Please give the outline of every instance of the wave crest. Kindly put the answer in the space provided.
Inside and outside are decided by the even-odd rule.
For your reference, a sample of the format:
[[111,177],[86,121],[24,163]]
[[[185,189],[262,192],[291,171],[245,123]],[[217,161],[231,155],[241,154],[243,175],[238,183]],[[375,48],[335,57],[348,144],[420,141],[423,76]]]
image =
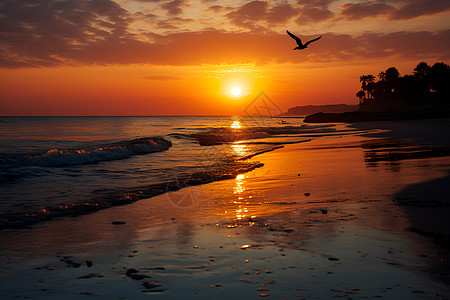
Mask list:
[[124,141],[108,145],[82,149],[49,149],[46,153],[35,155],[26,155],[11,157],[6,157],[0,158],[0,165],[7,166],[37,166],[50,167],[70,165],[80,165],[128,158],[134,155],[144,154],[163,151],[169,149],[173,144],[167,139],[159,137],[152,138],[142,138]]

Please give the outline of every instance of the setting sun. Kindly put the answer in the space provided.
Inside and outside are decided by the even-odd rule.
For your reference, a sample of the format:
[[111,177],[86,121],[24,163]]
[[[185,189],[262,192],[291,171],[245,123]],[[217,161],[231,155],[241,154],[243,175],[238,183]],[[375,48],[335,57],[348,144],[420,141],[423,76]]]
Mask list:
[[233,87],[231,90],[231,94],[235,96],[239,96],[242,92],[242,90],[238,87]]

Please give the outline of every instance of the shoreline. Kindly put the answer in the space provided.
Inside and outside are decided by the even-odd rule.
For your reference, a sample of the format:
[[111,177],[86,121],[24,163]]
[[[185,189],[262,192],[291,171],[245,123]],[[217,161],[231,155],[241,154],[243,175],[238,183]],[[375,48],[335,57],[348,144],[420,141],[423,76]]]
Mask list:
[[[374,164],[366,159],[372,150],[362,145],[379,145],[380,138],[342,135],[340,139],[323,137],[307,143],[287,145],[281,149],[259,155],[257,159],[265,165],[235,178],[182,189],[121,206],[113,207],[90,214],[44,222],[25,229],[0,231],[2,268],[1,289],[6,297],[61,298],[81,299],[95,297],[142,299],[158,294],[164,297],[193,299],[241,297],[258,298],[265,296],[275,298],[383,297],[420,299],[437,295],[443,298],[449,297],[447,259],[449,250],[431,242],[429,238],[405,229],[414,224],[413,214],[393,201],[395,195],[404,189],[447,176],[449,168],[448,157],[428,157],[393,161],[379,160]],[[416,214],[427,224],[426,216]],[[141,277],[131,275],[134,268]],[[435,270],[440,270],[436,278],[432,276]]]
[[383,112],[367,112],[361,111],[338,113],[318,113],[306,116],[303,122],[310,123],[334,123],[338,122],[349,123],[370,122],[379,121],[395,121],[416,120],[429,119],[450,118],[450,110],[443,110],[421,111],[416,111]]

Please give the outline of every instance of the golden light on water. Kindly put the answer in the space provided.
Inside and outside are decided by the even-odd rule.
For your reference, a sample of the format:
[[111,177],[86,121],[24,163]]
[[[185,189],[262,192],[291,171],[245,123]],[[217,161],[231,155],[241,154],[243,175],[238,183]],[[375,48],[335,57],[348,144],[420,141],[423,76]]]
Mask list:
[[244,144],[233,144],[232,143],[231,148],[235,154],[241,157],[245,155],[247,152],[247,146]]
[[239,174],[238,176],[237,174],[236,180],[242,180],[246,177],[245,176],[244,174]]
[[245,191],[245,176],[244,174],[240,174],[236,176],[235,183],[235,187],[233,188],[234,194],[238,194],[238,200],[233,202],[236,206],[235,212],[236,214],[236,220],[241,220],[247,216],[248,210],[245,206],[245,202],[243,197],[239,196]]
[[234,121],[230,127],[234,129],[238,129],[242,128],[240,121]]

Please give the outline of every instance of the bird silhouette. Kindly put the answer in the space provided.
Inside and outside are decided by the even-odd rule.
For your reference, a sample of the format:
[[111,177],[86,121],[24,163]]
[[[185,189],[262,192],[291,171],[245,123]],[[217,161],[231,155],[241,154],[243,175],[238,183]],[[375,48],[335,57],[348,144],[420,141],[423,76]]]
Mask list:
[[287,34],[295,40],[298,45],[298,46],[293,49],[294,50],[302,50],[306,48],[307,48],[308,45],[313,42],[319,40],[322,36],[319,37],[308,41],[304,44],[302,42],[300,38],[295,35],[291,33],[287,30]]

